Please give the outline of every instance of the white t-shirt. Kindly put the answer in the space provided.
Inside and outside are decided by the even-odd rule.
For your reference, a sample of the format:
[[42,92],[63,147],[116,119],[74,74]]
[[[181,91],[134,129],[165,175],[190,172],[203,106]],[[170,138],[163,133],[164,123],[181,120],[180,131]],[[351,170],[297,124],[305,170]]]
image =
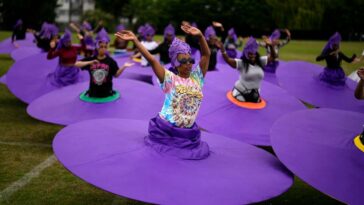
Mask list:
[[[151,50],[155,49],[158,45],[158,43],[154,41],[149,41],[151,42],[146,41],[142,41],[141,43],[146,49],[150,51]],[[146,66],[148,65],[148,61],[142,56],[141,60],[141,64],[142,66]]]
[[[236,68],[240,73],[240,75],[239,79],[235,84],[235,88],[241,92],[243,92],[247,90],[255,89],[259,89],[260,87],[261,82],[264,76],[264,73],[263,68],[257,65],[248,64],[248,68],[246,68],[242,60],[240,59],[235,59],[237,67]],[[261,65],[264,67],[266,65],[268,60],[267,56],[261,56],[260,59]]]

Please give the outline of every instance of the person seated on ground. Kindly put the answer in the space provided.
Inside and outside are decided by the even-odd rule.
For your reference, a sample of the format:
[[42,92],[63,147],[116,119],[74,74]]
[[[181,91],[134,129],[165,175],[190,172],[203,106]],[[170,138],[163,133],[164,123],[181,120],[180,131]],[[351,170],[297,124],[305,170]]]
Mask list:
[[329,39],[329,40],[325,46],[321,53],[316,59],[316,61],[326,60],[326,62],[327,66],[325,67],[323,72],[319,75],[319,79],[324,82],[328,83],[328,84],[337,86],[341,86],[345,85],[346,80],[346,76],[341,66],[341,61],[343,60],[349,63],[353,62],[356,58],[355,54],[350,58],[343,54],[340,50],[341,35],[337,32]]
[[230,58],[227,54],[225,49],[220,41],[217,44],[221,50],[224,59],[227,64],[236,69],[240,72],[240,76],[238,82],[237,80],[232,91],[232,96],[237,100],[241,102],[250,102],[257,103],[261,102],[259,90],[261,85],[261,82],[264,76],[263,67],[269,62],[275,60],[276,56],[275,52],[269,39],[265,39],[266,44],[271,47],[272,52],[267,56],[260,57],[258,50],[258,45],[256,41],[253,37],[250,37],[245,46],[242,55],[240,59],[236,59]]
[[50,49],[50,42],[53,41],[57,41],[59,38],[58,32],[59,30],[56,25],[47,23],[48,22],[44,22],[42,25],[41,30],[38,32],[32,29],[28,29],[29,32],[33,33],[34,36],[36,41],[37,47],[41,48],[44,52],[48,52]]
[[83,60],[75,62],[75,66],[88,71],[90,76],[90,81],[89,88],[86,94],[90,97],[95,98],[105,98],[113,95],[116,93],[113,89],[113,83],[112,81],[113,77],[119,77],[126,68],[131,66],[134,64],[126,63],[119,69],[116,61],[111,58],[107,53],[108,46],[110,39],[106,31],[103,29],[96,35],[96,52],[94,56],[87,58],[81,59]]
[[64,34],[57,44],[56,40],[52,40],[50,43],[50,49],[47,56],[47,59],[53,59],[59,56],[59,62],[55,72],[48,75],[49,81],[50,79],[51,84],[57,87],[61,87],[76,83],[79,81],[79,68],[75,67],[74,65],[76,61],[79,50],[77,47],[72,46],[71,37],[71,32],[67,29]]
[[153,70],[159,81],[162,89],[165,94],[165,101],[161,112],[149,122],[149,134],[145,139],[146,144],[158,152],[184,159],[203,159],[209,156],[209,149],[208,145],[200,140],[200,131],[195,121],[201,102],[203,96],[202,91],[204,80],[208,67],[210,52],[207,43],[200,30],[187,24],[180,27],[186,33],[198,37],[201,48],[201,58],[199,64],[193,70],[194,59],[191,58],[191,50],[188,44],[175,37],[169,49],[169,54],[172,66],[176,68],[179,74],[175,74],[164,68],[143,45],[131,31],[125,31],[115,34],[119,38],[132,41],[151,65]]
[[238,47],[242,46],[243,42],[241,38],[238,38],[238,37],[235,32],[234,28],[230,28],[232,29],[229,29],[228,34],[224,42],[224,47],[226,51],[228,56],[231,58],[236,58],[237,56],[237,51]]
[[[154,28],[150,25],[149,24],[145,24],[142,34],[144,35],[143,38],[144,40],[140,43],[149,51],[150,51],[158,47],[158,43],[152,39],[154,38],[155,32]],[[141,56],[141,64],[143,67],[148,66],[150,65],[143,55],[139,52],[132,57],[137,58]]]
[[16,47],[20,47],[19,46],[16,42],[18,40],[24,40],[26,37],[26,29],[24,25],[22,20],[20,18],[16,23],[13,28],[13,31],[11,39],[12,44]]
[[[264,71],[274,73],[279,65],[278,57],[279,53],[279,50],[284,46],[290,42],[291,38],[291,34],[289,30],[288,29],[284,29],[284,31],[286,34],[286,39],[285,39],[281,41],[280,38],[281,34],[279,29],[275,29],[269,38],[269,41],[272,42],[272,46],[275,52],[277,57],[275,61],[272,61],[267,64],[264,68]],[[259,46],[264,47],[266,50],[266,54],[269,55],[270,55],[271,51],[270,46],[268,46],[264,41],[262,42],[260,41],[258,42]],[[269,37],[266,36],[263,36],[262,38],[263,40]]]
[[157,48],[150,50],[150,53],[153,54],[159,54],[160,56],[160,62],[164,65],[170,63],[170,60],[168,51],[170,46],[172,42],[175,37],[175,31],[174,27],[170,24],[165,28],[164,33],[164,41],[160,44],[159,44]]

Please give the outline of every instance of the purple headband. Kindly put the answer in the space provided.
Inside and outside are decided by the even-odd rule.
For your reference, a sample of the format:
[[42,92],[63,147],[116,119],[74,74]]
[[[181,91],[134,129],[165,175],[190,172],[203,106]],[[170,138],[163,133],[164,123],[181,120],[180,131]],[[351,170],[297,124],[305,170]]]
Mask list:
[[173,68],[180,66],[180,64],[177,59],[178,54],[191,54],[191,50],[190,46],[186,43],[182,41],[175,37],[171,44],[169,50],[169,56],[171,60],[171,64]]
[[154,28],[150,25],[148,24],[146,24],[144,28],[143,35],[144,33],[144,37],[149,36],[147,35],[151,36],[154,36],[155,32]]
[[72,38],[71,40],[71,32],[67,29],[66,29],[63,36],[61,38],[57,46],[57,50],[58,49],[62,48],[66,46],[66,43],[71,42]]
[[125,26],[123,24],[119,24],[116,28],[116,32],[119,32],[125,30]]
[[257,53],[259,46],[255,39],[256,38],[250,37],[247,42],[245,46],[243,52],[243,56],[244,54],[245,58],[249,58],[248,55],[250,53]]
[[166,37],[168,35],[172,35],[174,39],[175,35],[175,31],[174,27],[170,24],[164,29],[164,37]]
[[341,41],[341,37],[340,33],[336,32],[335,34],[331,36],[327,43],[322,51],[322,53],[325,53],[331,49],[332,49],[334,44],[339,45]]
[[206,39],[206,40],[210,40],[210,37],[215,36],[216,36],[216,33],[213,27],[212,26],[208,26],[210,27],[207,27],[204,34]]
[[269,41],[278,40],[279,39],[281,34],[279,30],[280,29],[275,29],[269,38],[271,40]]
[[234,28],[230,28],[232,29],[229,29],[228,34],[231,38],[232,37],[235,42],[237,40],[237,36],[235,32]]
[[82,28],[83,29],[89,31],[93,30],[92,29],[92,27],[90,23],[85,21],[84,23],[83,21]]

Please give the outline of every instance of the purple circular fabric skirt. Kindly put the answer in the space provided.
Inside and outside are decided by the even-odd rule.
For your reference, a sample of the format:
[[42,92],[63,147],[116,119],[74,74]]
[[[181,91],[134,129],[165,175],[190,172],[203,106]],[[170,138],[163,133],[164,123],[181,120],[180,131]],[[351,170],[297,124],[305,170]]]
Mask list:
[[40,48],[36,47],[21,47],[17,49],[16,49],[10,53],[11,57],[14,61],[17,61],[25,58],[31,56],[42,53],[42,50]]
[[363,131],[364,118],[364,114],[347,111],[321,108],[295,112],[287,115],[278,120],[271,129],[271,134],[272,144],[275,152],[281,161],[294,173],[303,180],[317,189],[347,204],[359,205],[363,203],[364,177],[364,153],[355,146],[353,141],[355,137]]
[[[15,62],[12,66],[7,73],[7,84],[10,91],[18,98],[22,101],[26,103],[30,103],[37,98],[49,92],[60,88],[51,83],[50,75],[55,72],[58,66],[58,58],[51,60],[46,60],[46,53],[40,53]],[[77,82],[88,81],[89,79],[89,74],[86,72],[81,72]]]
[[355,111],[360,112],[364,112],[364,103],[355,99],[354,94],[356,83],[350,79],[346,78],[346,85],[342,86],[337,86],[331,85],[320,80],[319,76],[324,70],[322,66],[301,61],[293,61],[291,62],[287,62],[281,65],[276,74],[280,85],[284,89],[288,91],[288,92],[301,100],[318,107],[330,108]]
[[113,89],[119,91],[121,96],[118,100],[108,103],[96,104],[83,101],[79,99],[79,95],[89,88],[89,82],[80,83],[65,87],[46,94],[32,102],[27,109],[28,114],[33,117],[42,121],[63,125],[67,125],[84,120],[104,118],[112,117],[129,119],[148,120],[155,116],[163,106],[164,96],[162,91],[156,87],[145,83],[134,80],[124,79],[119,80],[115,79],[113,81]]
[[104,190],[126,197],[150,203],[162,204],[247,204],[265,200],[279,195],[287,190],[293,182],[292,176],[276,158],[267,152],[253,146],[217,135],[202,133],[202,140],[209,144],[211,153],[209,157],[203,160],[183,160],[158,154],[144,143],[144,138],[147,134],[148,122],[144,121],[113,119],[101,119],[80,122],[66,127],[57,134],[53,142],[54,152],[60,162],[71,172],[87,182]]
[[274,122],[280,117],[288,113],[306,108],[305,106],[295,98],[279,87],[262,80],[260,96],[266,101],[266,107],[259,110],[255,110],[239,107],[227,99],[226,95],[228,91],[231,91],[236,81],[239,77],[239,72],[232,69],[222,72],[210,73],[206,74],[205,85],[203,89],[204,96],[197,122],[200,127],[210,132],[227,136],[245,142],[256,145],[270,146],[270,140],[269,131]]
[[36,45],[34,42],[34,35],[30,33],[27,33],[26,35],[26,39],[22,40],[19,40],[15,42],[20,46],[17,48],[11,43],[11,37],[8,38],[0,42],[0,54],[10,54],[11,52],[19,48],[26,47],[35,47]]

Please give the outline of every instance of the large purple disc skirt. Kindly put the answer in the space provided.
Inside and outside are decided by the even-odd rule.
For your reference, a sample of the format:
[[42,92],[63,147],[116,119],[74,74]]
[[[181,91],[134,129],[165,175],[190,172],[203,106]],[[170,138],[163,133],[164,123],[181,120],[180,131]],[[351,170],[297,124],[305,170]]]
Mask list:
[[264,66],[264,71],[267,72],[271,73],[275,73],[277,68],[279,65],[279,61],[270,61],[270,63],[269,61],[265,67]]
[[59,63],[56,69],[56,70],[48,75],[48,78],[51,84],[57,87],[62,87],[76,83],[79,81],[79,75],[80,69],[74,66],[64,66],[60,64]]
[[176,127],[171,124],[167,121],[163,119],[158,115],[158,116],[150,120],[148,129],[149,135],[145,137],[145,143],[153,149],[159,153],[183,159],[198,160],[207,158],[209,155],[209,147],[207,143],[200,140],[201,132],[198,127],[196,123],[190,128],[182,128]]
[[340,86],[344,86],[346,81],[346,77],[344,72],[342,68],[341,67],[337,68],[331,68],[325,67],[323,72],[321,74],[320,72],[319,78],[320,80],[325,82],[331,85]]

